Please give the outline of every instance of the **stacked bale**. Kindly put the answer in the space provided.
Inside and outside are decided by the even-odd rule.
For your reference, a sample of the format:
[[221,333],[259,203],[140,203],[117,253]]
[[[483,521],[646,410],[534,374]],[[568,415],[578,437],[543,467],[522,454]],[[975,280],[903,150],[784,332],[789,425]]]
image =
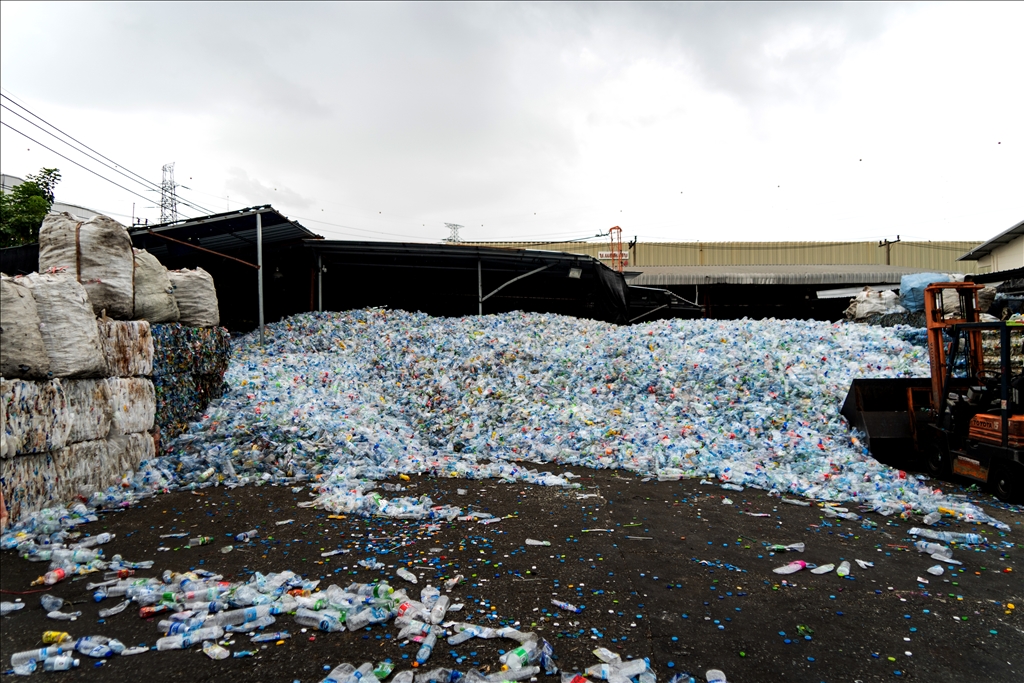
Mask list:
[[156,422],[162,438],[171,438],[183,432],[191,421],[205,409],[209,402],[223,395],[224,375],[227,368],[230,348],[230,334],[222,327],[190,327],[177,323],[153,325],[154,358],[153,379],[156,395]]
[[[155,455],[153,435],[156,399],[152,381],[153,343],[149,322],[133,320],[136,259],[127,230],[113,219],[101,216],[82,222],[65,213],[48,216],[40,231],[40,272],[17,278],[1,277],[3,306],[0,310],[0,373],[0,486],[13,520],[29,512],[64,502],[117,483]],[[165,304],[156,314],[169,315]]]
[[228,359],[229,335],[219,324],[219,309],[212,277],[201,269],[170,272],[147,251],[133,249],[127,230],[111,217],[99,216],[84,222],[64,212],[46,217],[40,230],[40,272],[17,278],[0,277],[0,486],[14,521],[26,513],[115,485],[155,455],[161,432],[174,437],[213,399],[220,397]]

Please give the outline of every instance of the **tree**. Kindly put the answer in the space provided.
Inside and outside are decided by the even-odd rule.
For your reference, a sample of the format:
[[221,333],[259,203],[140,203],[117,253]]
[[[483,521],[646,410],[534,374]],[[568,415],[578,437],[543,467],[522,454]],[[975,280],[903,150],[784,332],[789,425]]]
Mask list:
[[0,247],[20,246],[38,241],[40,227],[54,201],[54,189],[61,178],[58,168],[44,168],[37,174],[29,174],[23,183],[0,195]]

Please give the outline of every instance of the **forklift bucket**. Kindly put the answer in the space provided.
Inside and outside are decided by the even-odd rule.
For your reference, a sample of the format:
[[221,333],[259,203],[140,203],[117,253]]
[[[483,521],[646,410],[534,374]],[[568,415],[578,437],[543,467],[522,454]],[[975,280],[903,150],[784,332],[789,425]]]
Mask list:
[[865,433],[864,443],[874,458],[892,465],[905,465],[908,459],[915,460],[929,436],[923,426],[931,421],[930,404],[931,379],[927,378],[884,378],[880,379],[854,379],[840,412],[853,428]]

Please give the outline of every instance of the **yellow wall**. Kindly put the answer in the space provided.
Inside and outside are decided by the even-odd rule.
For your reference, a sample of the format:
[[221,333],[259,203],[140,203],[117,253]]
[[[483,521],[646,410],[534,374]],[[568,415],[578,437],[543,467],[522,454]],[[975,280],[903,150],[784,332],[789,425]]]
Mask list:
[[[886,249],[873,242],[653,242],[637,244],[630,253],[629,267],[685,265],[836,265],[885,264]],[[958,257],[979,245],[979,241],[913,242],[907,241],[891,245],[891,266],[917,268],[946,272],[977,273],[977,261],[956,262]],[[474,243],[481,246],[539,249],[585,254],[597,257],[599,251],[610,251],[609,242],[546,243],[504,242],[500,243]]]

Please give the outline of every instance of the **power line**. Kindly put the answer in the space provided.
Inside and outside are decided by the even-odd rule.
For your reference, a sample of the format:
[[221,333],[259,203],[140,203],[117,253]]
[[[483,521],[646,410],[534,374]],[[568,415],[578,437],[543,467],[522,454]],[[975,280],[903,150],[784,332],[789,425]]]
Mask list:
[[152,201],[152,199],[136,192],[126,187],[77,162],[49,147],[5,122],[0,121],[0,125],[8,128],[38,145],[75,165],[132,194],[147,201]]
[[[94,157],[51,132],[45,129],[9,107],[0,103],[0,106],[56,139],[104,166],[135,182],[155,191],[161,191],[161,185],[157,184],[134,172],[91,147],[33,112],[6,94],[0,93],[0,97],[7,100],[30,115],[86,149],[92,152],[113,165],[113,167]],[[214,212],[193,202],[180,198],[181,202],[201,212],[210,214]],[[124,173],[119,169],[124,169]]]

